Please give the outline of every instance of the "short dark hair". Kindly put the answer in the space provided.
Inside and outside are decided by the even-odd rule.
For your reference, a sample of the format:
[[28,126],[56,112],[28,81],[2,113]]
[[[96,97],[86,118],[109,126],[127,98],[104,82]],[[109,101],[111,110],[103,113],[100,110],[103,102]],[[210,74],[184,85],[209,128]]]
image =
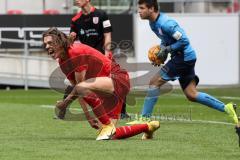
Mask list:
[[158,5],[158,4],[157,0],[139,0],[138,3],[139,5],[144,4],[146,4],[147,8],[149,8],[153,7],[155,12],[157,12],[159,10]]

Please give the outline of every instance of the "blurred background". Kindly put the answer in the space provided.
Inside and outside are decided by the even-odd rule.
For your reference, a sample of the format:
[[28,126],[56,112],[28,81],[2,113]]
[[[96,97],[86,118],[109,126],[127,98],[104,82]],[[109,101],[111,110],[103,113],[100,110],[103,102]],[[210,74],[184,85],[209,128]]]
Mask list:
[[[49,77],[53,71],[57,68],[57,63],[48,57],[42,48],[41,35],[43,31],[53,26],[57,27],[68,34],[70,25],[71,19],[80,9],[74,5],[74,0],[0,0],[0,88],[7,89],[18,87],[26,89],[30,87],[50,88]],[[235,87],[240,85],[240,53],[239,49],[240,29],[240,0],[158,0],[161,12],[166,12],[177,20],[187,33],[193,46],[197,50],[198,61],[196,65],[196,71],[200,78],[200,86],[208,86],[220,87],[231,86]],[[91,3],[97,8],[105,10],[109,15],[113,28],[113,40],[117,47],[114,50],[114,54],[124,53],[128,57],[125,64],[132,64],[136,65],[134,71],[130,75],[136,77],[145,73],[141,65],[148,64],[147,51],[152,46],[161,42],[158,39],[151,31],[147,21],[140,20],[137,11],[137,0],[92,0]],[[173,86],[179,83],[172,82]]]
[[[78,7],[74,6],[74,0],[35,0],[33,5],[33,1],[29,0],[0,0],[0,13],[3,14],[70,14],[78,12]],[[162,11],[166,12],[181,13],[224,13],[239,12],[239,0],[158,0]],[[98,8],[106,11],[109,13],[117,14],[128,13],[130,14],[137,10],[137,0],[92,0],[91,3]]]

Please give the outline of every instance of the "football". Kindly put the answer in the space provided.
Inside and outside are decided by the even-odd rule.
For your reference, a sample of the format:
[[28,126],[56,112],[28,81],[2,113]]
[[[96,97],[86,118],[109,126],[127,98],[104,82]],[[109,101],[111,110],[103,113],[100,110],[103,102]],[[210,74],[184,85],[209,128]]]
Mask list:
[[158,58],[157,55],[157,54],[160,50],[160,45],[156,45],[152,47],[148,50],[148,57],[150,61],[151,62],[156,63],[154,64],[158,65],[164,64],[164,61]]

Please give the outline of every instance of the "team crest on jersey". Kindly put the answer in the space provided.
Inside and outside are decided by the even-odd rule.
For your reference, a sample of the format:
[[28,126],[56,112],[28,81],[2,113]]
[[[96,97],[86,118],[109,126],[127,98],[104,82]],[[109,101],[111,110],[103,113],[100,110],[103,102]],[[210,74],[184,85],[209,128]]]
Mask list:
[[93,22],[94,24],[98,24],[99,20],[99,17],[93,17]]
[[163,35],[163,33],[160,27],[159,30],[159,34],[162,35]]

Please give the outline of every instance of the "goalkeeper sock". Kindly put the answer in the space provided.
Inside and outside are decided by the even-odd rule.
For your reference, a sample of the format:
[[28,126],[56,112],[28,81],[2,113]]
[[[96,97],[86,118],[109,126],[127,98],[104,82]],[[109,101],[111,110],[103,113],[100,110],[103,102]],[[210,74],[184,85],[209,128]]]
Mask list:
[[147,96],[145,98],[143,107],[142,112],[142,116],[145,117],[151,117],[153,110],[153,108],[157,101],[158,99],[159,94],[160,96],[160,89],[155,87],[156,88],[149,88],[148,91]]
[[224,112],[224,105],[225,107],[224,103],[209,95],[205,93],[199,92],[198,93],[198,94],[196,98],[196,100],[197,102],[212,108],[222,112]]
[[122,139],[134,136],[144,132],[147,132],[149,129],[147,124],[135,124],[137,125],[128,126],[124,126],[116,128],[116,132],[113,138],[114,139]]

